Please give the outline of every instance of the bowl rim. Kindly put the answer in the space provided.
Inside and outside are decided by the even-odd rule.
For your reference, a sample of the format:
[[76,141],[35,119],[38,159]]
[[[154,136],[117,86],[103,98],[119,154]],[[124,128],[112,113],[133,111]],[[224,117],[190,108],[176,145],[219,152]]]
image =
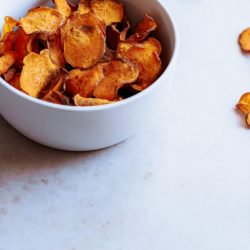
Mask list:
[[0,78],[0,83],[11,92],[26,100],[38,105],[49,108],[62,111],[84,112],[95,111],[100,111],[113,109],[125,105],[129,104],[138,100],[149,94],[154,90],[167,75],[172,69],[174,65],[177,60],[177,58],[179,51],[179,38],[177,30],[176,24],[171,13],[159,0],[155,0],[169,18],[171,24],[173,29],[174,41],[174,46],[172,55],[170,60],[166,68],[157,80],[144,90],[138,93],[133,96],[117,102],[109,104],[97,106],[85,106],[81,107],[56,104],[44,101],[34,97],[28,95],[18,90],[12,86],[1,77]]

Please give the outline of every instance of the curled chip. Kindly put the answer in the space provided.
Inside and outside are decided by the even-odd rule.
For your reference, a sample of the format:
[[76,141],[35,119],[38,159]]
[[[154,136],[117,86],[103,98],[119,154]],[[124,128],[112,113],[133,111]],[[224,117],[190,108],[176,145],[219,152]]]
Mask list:
[[66,72],[62,71],[61,70],[61,75],[59,79],[55,82],[49,85],[45,88],[39,93],[39,97],[44,100],[48,98],[50,97],[48,96],[50,96],[52,92],[62,92],[63,90],[66,76]]
[[127,40],[126,39],[126,37],[128,32],[130,28],[130,24],[127,20],[125,24],[125,25],[122,30],[123,31],[119,31],[117,24],[112,24],[112,25],[107,27],[107,44],[108,48],[115,50],[116,50],[119,43],[119,42]]
[[4,74],[9,70],[11,66],[13,66],[16,60],[16,53],[11,51],[4,54],[4,55],[0,57],[0,76]]
[[113,101],[109,101],[104,99],[94,98],[86,98],[79,95],[76,95],[74,98],[74,104],[77,106],[97,106],[110,104],[114,103]]
[[250,111],[250,93],[246,93],[242,95],[237,105],[236,106],[243,114],[247,115]]
[[47,45],[50,52],[50,56],[53,63],[61,67],[64,67],[66,62],[65,59],[61,42],[61,37],[60,33],[56,33],[56,34],[51,35],[48,37],[47,44],[49,45]]
[[50,34],[52,34],[56,32],[63,24],[65,19],[64,18],[57,10],[47,7],[41,7],[30,10],[26,16],[20,19],[20,26],[22,26],[27,35],[28,34],[43,32]]
[[115,0],[92,0],[91,3],[91,8],[94,13],[99,17],[99,19],[103,21],[106,25],[107,26],[111,25],[113,23],[118,23],[122,21],[124,13],[123,6],[123,4]]
[[1,39],[3,39],[5,35],[9,32],[13,31],[14,27],[18,24],[18,21],[17,21],[11,17],[10,16],[6,16],[5,19],[5,20],[2,33],[1,35]]
[[14,50],[13,49],[14,42],[16,37],[16,33],[14,32],[10,32],[6,33],[4,37],[0,42],[0,55],[2,55],[7,52],[10,51]]
[[10,82],[15,76],[16,72],[16,68],[12,67],[10,68],[9,69],[4,75],[4,77],[5,81]]
[[92,26],[83,26],[81,29],[72,27],[71,30],[66,33],[64,43],[64,51],[65,57],[68,63],[72,65],[73,67],[86,68],[90,67],[94,65],[103,57],[105,50],[105,39],[102,33],[98,27]]
[[24,66],[21,75],[20,83],[21,87],[25,92],[34,97],[39,97],[39,95],[43,90],[57,81],[60,76],[60,68],[51,61],[50,57],[49,50],[44,50],[39,54],[31,53],[24,58]]
[[68,18],[71,14],[72,11],[70,6],[69,5],[66,0],[53,0],[56,6],[56,10],[63,16],[66,18]]
[[119,59],[113,59],[112,61],[105,63],[102,64],[103,71],[104,75],[104,77],[99,83],[95,89],[94,92],[94,96],[101,99],[105,99],[111,101],[116,99],[118,90],[125,85],[128,84],[135,82],[139,74],[139,70],[138,70],[137,66],[136,66],[128,61],[124,61]]
[[155,39],[153,44],[151,40],[147,40],[143,43],[136,44],[128,43],[120,43],[117,50],[117,56],[121,58],[125,58],[129,60],[135,64],[138,65],[140,73],[136,83],[138,85],[143,89],[147,87],[155,81],[159,75],[161,71],[161,60],[159,56],[159,52],[162,50],[157,47],[159,46],[155,46]]
[[30,38],[31,39],[29,35],[26,34],[22,27],[18,27],[20,28],[17,30],[15,39],[14,44],[14,50],[16,51],[17,55],[17,63],[19,67],[22,67],[23,63],[24,56],[25,57],[28,53],[27,46],[29,42]]
[[142,21],[138,22],[136,26],[136,30],[135,34],[134,34],[128,38],[128,41],[138,42],[142,42],[143,41],[147,38],[149,34],[157,28],[157,24],[153,18],[147,14],[145,14],[144,18]]
[[80,0],[79,4],[78,9],[77,11],[81,14],[86,14],[90,12],[91,12],[91,7],[90,0]]
[[83,97],[91,97],[95,88],[100,81],[103,77],[103,73],[102,69],[100,65],[97,65],[97,66],[84,70],[75,69],[75,70],[70,71],[66,79],[66,91],[72,94],[73,96],[78,94],[82,96]]
[[242,51],[246,52],[250,52],[250,28],[245,29],[241,34],[240,33],[239,39],[238,41],[240,46],[242,50]]
[[43,99],[45,101],[50,102],[56,104],[66,105],[70,105],[70,102],[68,97],[63,94],[64,93],[57,91],[52,91],[54,90],[50,91],[49,92]]

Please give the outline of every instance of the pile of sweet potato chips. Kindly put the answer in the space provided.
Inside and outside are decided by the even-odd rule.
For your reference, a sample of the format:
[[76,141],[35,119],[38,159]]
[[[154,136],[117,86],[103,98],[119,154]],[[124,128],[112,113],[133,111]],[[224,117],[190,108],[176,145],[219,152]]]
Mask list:
[[[242,95],[237,105],[236,104],[236,108],[244,114],[246,118],[246,122],[249,127],[250,125],[250,93],[246,93]],[[250,53],[250,28],[248,28],[241,32],[241,33],[238,40],[241,50],[245,53]]]
[[160,75],[162,67],[160,56],[162,49],[160,42],[149,34],[157,28],[155,20],[147,13],[137,25],[132,33],[130,22],[125,14],[124,5],[116,0],[81,0],[77,6],[64,0],[53,0],[55,8],[44,6],[29,10],[26,16],[17,21],[10,17],[6,16],[0,42],[0,75],[11,85],[21,91],[33,97],[46,101],[58,104],[82,106],[90,106],[107,104],[115,102],[131,96],[143,90],[153,83]]

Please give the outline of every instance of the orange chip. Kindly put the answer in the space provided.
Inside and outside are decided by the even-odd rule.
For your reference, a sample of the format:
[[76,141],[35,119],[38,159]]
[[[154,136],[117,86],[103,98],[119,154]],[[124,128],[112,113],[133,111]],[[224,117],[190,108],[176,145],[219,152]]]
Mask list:
[[80,29],[72,27],[71,30],[66,33],[64,40],[64,51],[65,57],[68,63],[74,67],[85,68],[90,67],[94,65],[103,57],[105,50],[105,39],[99,28],[94,26],[84,26]]
[[16,72],[16,68],[12,67],[10,67],[8,71],[4,74],[4,77],[5,81],[9,82],[10,81],[15,77]]
[[84,70],[75,69],[75,70],[70,71],[66,79],[66,91],[72,94],[73,96],[78,94],[82,96],[83,97],[91,97],[95,88],[100,81],[103,77],[103,73],[102,68],[99,64],[97,66]]
[[44,99],[45,99],[50,96],[52,92],[62,92],[64,88],[65,79],[66,77],[66,72],[62,70],[61,71],[61,75],[59,79],[55,82],[50,85],[46,86],[48,87],[43,88],[43,89],[39,94],[39,98]]
[[16,60],[16,53],[11,51],[8,52],[4,54],[4,55],[0,57],[0,76],[4,74],[9,70],[11,66],[13,66]]
[[14,42],[16,37],[16,33],[14,32],[10,32],[6,33],[4,37],[0,43],[0,55],[2,55],[7,52],[10,51],[14,50],[13,49]]
[[71,14],[72,11],[70,6],[69,5],[66,0],[53,0],[53,2],[54,2],[56,6],[56,10],[63,16],[66,18],[68,18]]
[[114,103],[113,101],[109,101],[104,99],[94,98],[86,98],[79,95],[76,95],[74,98],[74,104],[77,106],[97,106],[110,104]]
[[115,58],[116,54],[115,56],[115,50],[112,50],[107,47],[106,47],[104,55],[100,61],[101,62],[108,62]]
[[102,64],[103,71],[104,73],[104,77],[99,83],[95,89],[94,92],[94,96],[101,99],[105,99],[111,101],[115,99],[116,99],[118,90],[125,85],[128,84],[135,82],[139,74],[139,71],[137,67],[133,64],[127,61],[125,61],[118,59],[113,59],[112,61],[105,63]]
[[138,78],[137,81],[137,85],[141,86],[143,90],[144,89],[154,82],[157,78],[159,75],[161,71],[161,60],[159,56],[159,50],[158,46],[155,46],[155,43],[150,40],[148,40],[143,43],[139,44],[127,43],[120,43],[117,50],[117,56],[121,58],[125,58],[131,61],[135,64],[138,65],[140,73]]
[[77,11],[78,12],[81,14],[86,14],[90,12],[91,12],[91,7],[90,0],[80,0],[80,1]]
[[106,27],[104,23],[98,19],[96,15],[93,13],[88,13],[83,15],[77,12],[75,12],[67,21],[67,23],[62,27],[61,32],[62,37],[62,41],[64,41],[66,33],[70,31],[73,27],[81,29],[85,27],[85,26],[89,26],[99,28],[105,38],[106,34]]
[[30,34],[35,33],[44,32],[48,34],[52,34],[56,32],[63,24],[65,20],[63,16],[56,10],[48,7],[41,7],[30,10],[26,16],[20,19],[20,24],[23,28],[26,33],[26,34]]
[[244,30],[240,35],[238,41],[240,46],[242,50],[242,51],[246,52],[250,52],[250,28],[248,28]]
[[6,16],[5,19],[5,20],[2,33],[1,35],[1,39],[3,39],[5,35],[9,32],[13,31],[14,27],[18,24],[18,21],[17,21],[11,17],[10,16]]
[[22,27],[19,27],[18,31],[17,29],[14,45],[14,50],[16,51],[17,55],[17,66],[22,67],[23,65],[23,61],[24,57],[28,54],[27,45],[30,39],[30,36],[26,34]]
[[135,34],[134,34],[128,38],[128,41],[139,42],[141,42],[145,40],[149,34],[157,28],[157,24],[153,18],[147,14],[145,14],[143,20],[137,23],[136,27],[136,31]]
[[237,105],[236,106],[243,114],[247,115],[250,111],[250,93],[246,93],[242,95]]
[[19,90],[22,91],[20,84],[20,79],[21,75],[22,74],[18,73],[17,74],[16,73],[12,79],[8,81],[10,84],[10,85]]
[[66,62],[64,55],[62,46],[61,41],[61,37],[60,33],[55,33],[57,34],[50,35],[48,38],[47,42],[49,51],[50,51],[50,55],[52,62],[61,67],[64,67]]
[[21,75],[20,83],[23,90],[30,95],[34,97],[39,97],[39,94],[44,90],[42,89],[47,88],[58,80],[60,76],[60,68],[51,61],[50,57],[49,50],[45,49],[39,54],[31,53],[24,58],[24,66]]
[[106,25],[107,26],[111,25],[113,23],[118,23],[122,21],[124,12],[123,8],[123,4],[115,0],[92,0],[91,3],[91,8],[94,13],[99,17],[99,19],[103,21]]
[[65,105],[70,105],[70,103],[69,98],[62,93],[63,92],[57,91],[55,91],[53,90],[49,92],[42,100],[56,104]]

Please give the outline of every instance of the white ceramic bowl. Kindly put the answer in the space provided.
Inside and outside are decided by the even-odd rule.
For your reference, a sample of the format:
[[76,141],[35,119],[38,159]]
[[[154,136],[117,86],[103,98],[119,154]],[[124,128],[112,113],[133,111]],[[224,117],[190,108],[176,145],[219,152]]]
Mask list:
[[[176,30],[172,19],[164,7],[157,0],[124,0],[127,12],[129,17],[134,23],[143,17],[144,13],[148,13],[155,18],[159,26],[156,36],[161,42],[163,46],[163,52],[162,57],[165,70],[158,80],[148,88],[142,92],[132,97],[120,102],[110,105],[94,107],[74,107],[57,105],[45,102],[31,97],[17,90],[12,87],[2,79],[0,79],[0,113],[9,123],[21,133],[31,139],[37,142],[47,146],[59,149],[73,151],[84,151],[100,149],[116,144],[128,138],[135,133],[138,129],[142,129],[151,115],[157,107],[155,103],[160,101],[156,98],[161,91],[161,86],[167,84],[170,79],[169,75],[174,67],[176,57],[177,43]],[[4,1],[1,5],[0,15],[1,23],[5,15],[10,15],[16,18],[23,16],[32,7],[37,6],[47,1],[38,1],[34,0],[24,1],[15,0],[13,1]]]

